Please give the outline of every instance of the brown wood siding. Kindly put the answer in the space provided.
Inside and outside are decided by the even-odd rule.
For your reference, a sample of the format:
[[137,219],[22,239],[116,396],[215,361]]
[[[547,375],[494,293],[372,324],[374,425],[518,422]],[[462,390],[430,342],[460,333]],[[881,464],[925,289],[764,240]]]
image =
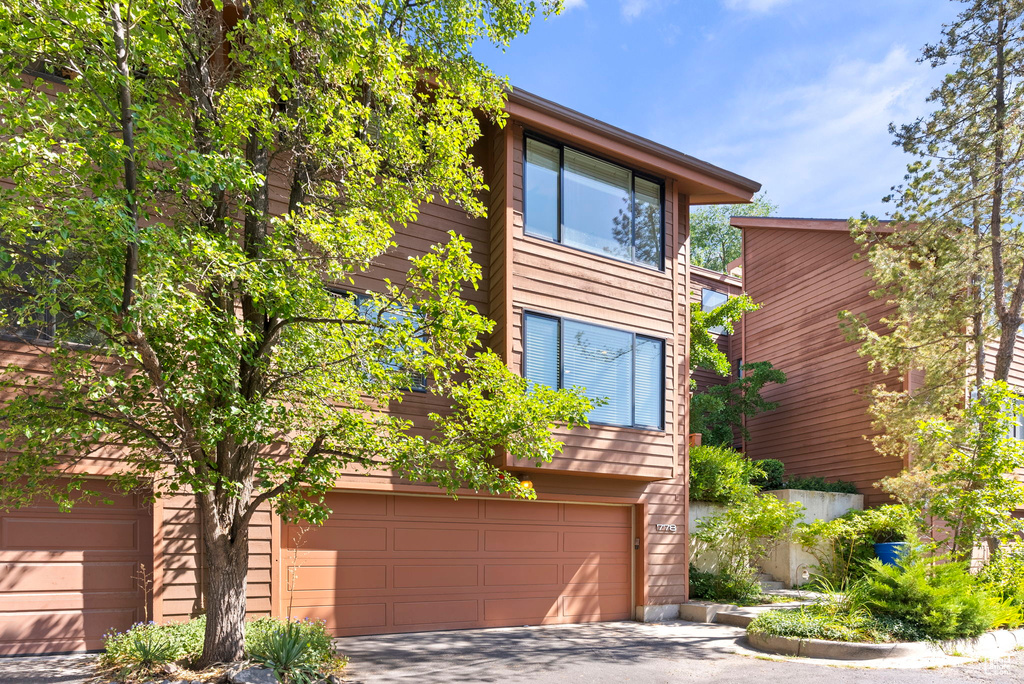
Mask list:
[[[513,342],[511,368],[519,373],[522,367],[522,321],[524,311],[534,311],[591,323],[608,325],[665,340],[666,388],[675,387],[674,357],[675,327],[672,307],[674,281],[670,258],[666,258],[666,270],[662,272],[592,254],[524,234],[522,217],[523,205],[523,129],[513,124],[513,209],[516,214],[513,231],[512,278],[513,300],[512,332]],[[589,430],[558,431],[558,438],[566,443],[563,452],[542,468],[600,475],[649,479],[671,478],[674,474],[675,446],[673,437],[676,399],[673,392],[665,391],[664,431],[592,426]],[[675,223],[674,203],[666,192],[665,222],[669,227]],[[666,231],[666,255],[673,254],[675,241],[671,231]],[[508,464],[514,468],[532,470],[532,464],[515,462]]]
[[[702,368],[693,370],[691,376],[696,382],[695,392],[703,392],[712,386],[728,384],[735,378],[736,363],[740,356],[740,332],[738,327],[732,335],[715,335],[719,349],[729,358],[732,373],[728,376],[720,376],[713,370]],[[707,289],[733,296],[743,293],[742,285],[723,275],[712,276],[703,269],[693,268],[690,274],[690,280],[689,301],[698,305],[702,303],[702,290]]]
[[867,438],[874,434],[868,412],[871,386],[881,383],[894,390],[903,386],[902,374],[869,373],[866,360],[858,355],[856,343],[847,342],[839,326],[838,313],[843,310],[866,314],[875,327],[890,305],[869,295],[873,283],[866,275],[867,263],[852,259],[858,248],[848,234],[842,232],[744,228],[744,284],[746,293],[762,305],[760,310],[746,314],[744,324],[745,362],[769,361],[788,375],[787,384],[767,387],[762,395],[781,406],[747,421],[751,436],[745,449],[753,459],[774,458],[784,461],[788,474],[854,481],[869,505],[888,502],[888,497],[872,485],[883,477],[897,474],[903,462],[878,455]]

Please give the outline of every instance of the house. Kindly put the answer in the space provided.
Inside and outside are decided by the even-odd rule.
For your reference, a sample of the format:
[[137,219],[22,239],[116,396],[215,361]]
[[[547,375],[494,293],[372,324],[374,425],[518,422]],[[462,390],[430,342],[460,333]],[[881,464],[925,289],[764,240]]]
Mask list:
[[[725,302],[728,297],[744,293],[742,279],[735,275],[721,273],[691,264],[690,271],[690,302],[700,304],[703,311],[710,311]],[[732,376],[722,377],[712,370],[704,368],[697,368],[692,371],[692,378],[695,383],[695,391],[702,392],[712,386],[726,384],[735,379],[739,371],[738,364],[742,363],[741,356],[741,336],[739,328],[730,335],[724,329],[713,332],[719,348],[730,360],[732,367]]]
[[[687,250],[689,206],[697,204],[746,202],[760,187],[757,183],[527,93],[517,90],[508,101],[508,126],[488,129],[476,152],[490,189],[488,219],[471,218],[455,206],[425,205],[417,222],[398,231],[399,249],[383,258],[355,286],[372,289],[384,277],[401,280],[409,253],[420,253],[454,228],[471,241],[486,278],[471,301],[498,323],[489,344],[516,370],[538,382],[562,386],[574,382],[611,401],[593,412],[591,430],[561,431],[565,451],[544,468],[507,460],[502,466],[533,481],[539,500],[527,503],[462,491],[455,501],[435,488],[404,482],[385,472],[355,472],[338,480],[328,502],[334,513],[322,528],[285,524],[267,509],[252,520],[247,613],[324,619],[335,635],[674,617],[687,595],[688,305],[691,289]],[[178,620],[203,612],[201,588],[206,578],[193,499],[187,496],[160,499],[147,506],[143,496],[112,496],[115,505],[83,506],[66,515],[45,502],[0,516],[0,655],[100,649],[103,634],[141,619]],[[34,367],[35,347],[10,339],[0,342],[0,363]],[[401,412],[414,419],[444,404],[427,393],[411,392]],[[584,346],[615,352],[596,360],[581,353]],[[615,230],[622,211],[630,218],[631,231]]]

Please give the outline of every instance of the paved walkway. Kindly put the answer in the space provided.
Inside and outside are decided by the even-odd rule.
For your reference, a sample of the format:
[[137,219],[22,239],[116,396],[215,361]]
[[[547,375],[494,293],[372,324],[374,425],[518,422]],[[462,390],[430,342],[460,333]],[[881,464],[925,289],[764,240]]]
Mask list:
[[[751,650],[742,643],[743,628],[678,621],[660,624],[625,622],[559,626],[438,632],[338,639],[339,650],[352,659],[346,679],[353,684],[404,683],[410,684],[487,683],[588,684],[663,684],[683,682],[728,682],[732,684],[821,684],[990,684],[1024,684],[1024,654],[988,662],[964,663],[928,669],[895,669],[866,667],[862,664],[775,658]],[[91,655],[18,658],[0,658],[0,684],[85,684],[89,679]]]

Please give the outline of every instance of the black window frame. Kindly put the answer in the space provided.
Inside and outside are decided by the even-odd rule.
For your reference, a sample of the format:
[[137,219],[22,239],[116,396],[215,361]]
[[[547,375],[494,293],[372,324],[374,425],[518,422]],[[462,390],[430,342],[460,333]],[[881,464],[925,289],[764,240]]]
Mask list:
[[[370,299],[370,295],[332,286],[326,286],[325,289],[329,294],[336,297],[352,298],[357,307],[361,305],[360,299],[364,301]],[[429,381],[425,374],[419,373],[409,373],[413,377],[414,383],[411,387],[404,388],[408,391],[421,394],[429,393]],[[403,370],[399,368],[395,370]]]
[[[522,201],[523,205],[523,226],[524,234],[532,238],[554,243],[585,253],[599,256],[653,271],[664,273],[666,269],[666,212],[665,207],[666,185],[665,180],[604,156],[576,146],[566,144],[546,136],[529,131],[524,131],[521,158],[523,181]],[[564,215],[565,155],[566,148],[629,171],[631,175],[630,188],[631,228],[633,238],[630,247],[630,259],[624,259],[603,252],[565,243],[562,238],[563,219]],[[532,140],[558,149],[559,157],[556,239],[530,232],[527,228],[527,176],[528,172],[527,155],[527,141]],[[635,217],[636,205],[636,178],[640,178],[659,186],[660,216],[660,265],[654,266],[635,259],[636,227]]]
[[[523,310],[522,315],[523,338],[522,353],[522,377],[528,377],[528,357],[526,342],[530,316],[551,320],[557,322],[558,336],[557,363],[558,387],[552,388],[560,390],[565,388],[564,379],[564,364],[565,346],[563,321],[567,321],[631,335],[631,372],[633,380],[630,390],[630,402],[631,424],[627,425],[589,420],[591,425],[639,430],[664,433],[666,429],[665,413],[666,409],[667,382],[665,370],[667,361],[667,339],[656,337],[617,327],[533,310]],[[659,342],[661,346],[660,365],[662,371],[660,375],[660,397],[659,426],[654,426],[636,423],[636,348],[637,338]]]

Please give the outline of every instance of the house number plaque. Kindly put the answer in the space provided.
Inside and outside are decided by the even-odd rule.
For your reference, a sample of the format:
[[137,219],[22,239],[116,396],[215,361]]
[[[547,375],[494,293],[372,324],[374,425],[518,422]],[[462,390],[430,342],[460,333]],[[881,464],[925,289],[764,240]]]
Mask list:
[[661,523],[657,523],[655,526],[657,531],[662,532],[668,532],[675,533],[677,530],[677,526],[674,524]]

